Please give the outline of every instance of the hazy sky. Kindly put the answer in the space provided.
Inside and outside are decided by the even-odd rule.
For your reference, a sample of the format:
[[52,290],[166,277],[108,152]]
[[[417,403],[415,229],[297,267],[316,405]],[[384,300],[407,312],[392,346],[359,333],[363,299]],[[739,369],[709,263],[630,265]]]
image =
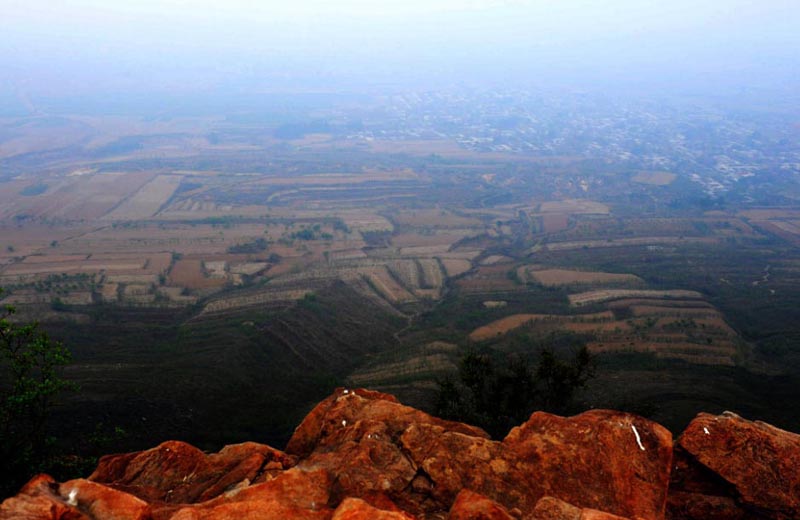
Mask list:
[[234,88],[257,91],[269,84],[298,82],[298,87],[371,82],[384,84],[394,79],[415,82],[485,82],[497,84],[520,82],[595,84],[620,82],[671,83],[686,81],[779,85],[798,81],[800,59],[800,0],[606,0],[372,0],[288,0],[284,1],[206,0],[0,0],[0,83],[53,92],[83,92],[112,88],[134,90]]

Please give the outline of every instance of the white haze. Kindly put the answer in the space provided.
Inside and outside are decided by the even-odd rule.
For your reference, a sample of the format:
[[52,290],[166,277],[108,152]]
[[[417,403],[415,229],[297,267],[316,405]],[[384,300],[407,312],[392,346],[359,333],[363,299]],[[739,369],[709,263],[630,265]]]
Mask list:
[[452,85],[598,88],[610,91],[692,89],[709,92],[745,88],[796,89],[800,84],[800,3],[796,0],[672,0],[554,1],[430,0],[298,0],[274,1],[150,0],[130,1],[108,0],[0,0],[0,89],[32,95],[65,96],[112,92],[154,94],[161,92],[255,93],[272,90],[361,90],[402,87],[429,88]]

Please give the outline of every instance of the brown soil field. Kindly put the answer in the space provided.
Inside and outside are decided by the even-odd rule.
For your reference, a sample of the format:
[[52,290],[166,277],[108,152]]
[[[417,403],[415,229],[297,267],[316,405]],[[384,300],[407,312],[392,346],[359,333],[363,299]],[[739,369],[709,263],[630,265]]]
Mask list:
[[305,175],[301,175],[290,177],[261,177],[257,180],[246,184],[261,185],[291,186],[298,185],[317,185],[322,186],[351,185],[372,182],[418,181],[421,177],[410,169],[387,172],[337,173],[328,173]]
[[758,228],[769,233],[777,236],[796,246],[800,246],[800,236],[793,232],[790,232],[777,225],[779,223],[775,221],[768,221],[764,220],[762,221],[752,221],[751,223]]
[[446,244],[441,246],[430,246],[408,247],[399,248],[399,254],[405,257],[432,257],[448,253],[449,248]]
[[168,206],[158,213],[158,220],[171,220],[169,221],[200,219],[206,218],[238,216],[245,217],[260,217],[274,212],[273,208],[265,205],[220,205],[210,201],[199,200],[190,198],[178,201]]
[[206,277],[203,271],[203,264],[201,259],[185,259],[185,258],[175,262],[175,263],[169,274],[168,281],[168,285],[175,286],[186,287],[190,289],[200,289],[214,287],[219,287],[225,284],[226,279],[211,279]]
[[447,277],[454,277],[462,274],[470,270],[472,266],[470,260],[441,258],[440,260],[446,271]]
[[335,261],[351,259],[360,259],[367,258],[367,254],[360,249],[348,249],[346,250],[336,251],[332,251],[329,257],[331,261]]
[[526,290],[525,288],[514,281],[508,278],[507,273],[509,270],[509,264],[502,264],[498,265],[480,266],[468,276],[460,279],[456,281],[456,285],[463,291],[473,293],[491,293]]
[[420,273],[418,265],[414,260],[391,260],[387,262],[387,266],[393,277],[397,280],[406,288],[411,290],[420,288],[422,284],[421,285]]
[[394,225],[382,216],[367,212],[361,212],[359,213],[351,213],[340,216],[347,227],[355,231],[367,232],[370,231],[394,231]]
[[568,295],[571,305],[576,306],[580,306],[593,303],[598,303],[621,298],[629,298],[631,297],[638,298],[646,297],[670,299],[668,298],[682,299],[693,298],[701,300],[702,296],[699,292],[684,290],[669,290],[663,291],[649,290],[606,289],[608,290],[600,290],[590,291]]
[[105,283],[101,286],[100,291],[103,301],[108,302],[116,302],[118,299],[118,293],[119,285],[115,283]]
[[502,255],[491,255],[480,261],[480,265],[485,265],[487,266],[489,265],[506,264],[514,261],[512,258]]
[[54,264],[62,262],[79,262],[85,260],[88,255],[84,254],[60,255],[56,255],[37,254],[25,257],[22,263],[27,265],[44,264]]
[[415,155],[425,155],[436,154],[446,156],[468,156],[470,152],[460,147],[455,141],[443,140],[395,140],[391,141],[376,140],[369,142],[369,147],[373,152],[382,153],[393,153]]
[[528,270],[527,273],[532,279],[546,286],[559,286],[577,284],[640,284],[644,283],[642,279],[632,274],[626,274],[582,271],[578,271],[562,269],[546,269],[544,270]]
[[717,347],[685,342],[681,343],[656,343],[643,341],[639,342],[612,343],[599,341],[587,343],[587,347],[591,353],[629,352],[653,352],[660,358],[679,359],[695,364],[734,366],[733,357],[737,350],[733,347]]
[[543,230],[547,233],[553,233],[562,231],[568,229],[569,225],[569,213],[548,213],[541,216]]
[[562,324],[563,329],[578,333],[623,333],[631,331],[632,329],[631,325],[625,321],[613,321],[609,322],[590,323],[572,322],[566,322]]
[[800,210],[789,208],[765,208],[763,209],[752,209],[740,211],[737,214],[751,220],[791,219],[800,219]]
[[630,305],[630,311],[635,316],[647,316],[651,315],[683,317],[712,317],[721,316],[720,312],[712,307],[674,307],[657,305]]
[[232,264],[229,269],[231,273],[236,274],[252,276],[266,269],[270,265],[265,262],[250,262],[248,263]]
[[665,237],[649,237],[629,238],[602,240],[592,240],[568,242],[562,242],[548,243],[545,247],[551,251],[561,251],[585,248],[596,248],[623,247],[647,245],[700,243],[707,244],[713,244],[719,242],[719,239],[711,237]]
[[613,320],[615,316],[609,311],[603,311],[603,312],[573,316],[563,315],[535,314],[519,314],[508,316],[476,329],[468,335],[471,341],[481,341],[499,336],[507,333],[510,331],[535,321],[546,321],[558,323],[568,323],[572,322],[583,325],[594,325],[595,327],[604,321]]
[[363,386],[377,382],[384,383],[391,380],[411,376],[421,376],[454,371],[458,369],[456,365],[445,353],[431,353],[433,354],[415,356],[401,362],[388,363],[375,367],[359,370],[347,378],[353,386]]
[[397,224],[414,227],[453,228],[482,228],[483,224],[480,220],[470,217],[463,217],[456,215],[444,210],[428,209],[423,210],[409,211],[402,211],[392,216],[392,218]]
[[607,214],[611,212],[608,206],[599,202],[582,199],[568,199],[566,200],[542,202],[539,207],[539,212],[542,213],[581,214]]
[[3,204],[0,198],[0,219],[23,213],[40,217],[93,220],[100,217],[153,178],[153,173],[108,173],[45,179],[45,183],[51,186],[44,194],[33,196],[19,196],[17,192],[12,193],[16,196],[11,204]]
[[257,293],[234,297],[214,300],[205,305],[201,314],[205,314],[226,311],[231,309],[268,304],[287,304],[299,300],[312,291],[311,289],[276,290],[265,288],[265,290]]
[[474,233],[474,231],[466,230],[458,232],[439,233],[426,235],[415,233],[403,233],[393,236],[391,240],[393,245],[399,247],[445,246],[449,246],[469,235]]
[[159,210],[171,197],[180,184],[183,177],[175,175],[159,175],[139,189],[134,195],[123,202],[112,211],[105,215],[103,219],[112,220],[132,220],[145,219],[155,215]]
[[651,185],[660,186],[666,186],[672,183],[678,177],[674,173],[658,171],[640,171],[631,180],[634,182]]
[[796,235],[800,235],[800,227],[794,224],[790,221],[771,221],[772,225],[782,230],[790,233]]
[[417,261],[422,277],[421,285],[424,287],[433,288],[437,289],[442,287],[444,283],[444,277],[440,263],[435,259],[418,259]]
[[116,283],[120,284],[122,283],[129,284],[127,283],[142,284],[154,284],[158,283],[158,276],[151,274],[110,274],[105,277],[105,283]]
[[392,303],[403,303],[417,300],[413,295],[395,281],[385,266],[379,268],[375,268],[367,277],[372,286],[385,298]]
[[633,298],[629,299],[623,299],[607,302],[606,307],[614,309],[625,308],[638,305],[655,306],[662,308],[668,309],[688,307],[691,308],[702,308],[715,310],[713,306],[707,302],[699,300],[687,300],[673,299],[667,300],[656,298]]
[[146,270],[150,272],[159,273],[166,272],[169,268],[172,261],[170,253],[163,253],[159,254],[152,254],[147,257]]

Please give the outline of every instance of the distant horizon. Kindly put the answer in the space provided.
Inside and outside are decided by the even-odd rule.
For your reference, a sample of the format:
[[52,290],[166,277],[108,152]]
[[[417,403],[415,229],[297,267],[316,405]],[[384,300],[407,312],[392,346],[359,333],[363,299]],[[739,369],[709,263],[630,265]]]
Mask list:
[[137,94],[222,95],[233,97],[268,91],[324,91],[361,92],[389,88],[429,89],[458,86],[477,88],[511,87],[569,88],[599,90],[611,94],[628,91],[653,92],[685,91],[724,94],[741,89],[791,90],[800,84],[800,4],[783,0],[757,4],[741,0],[694,3],[620,0],[601,4],[580,0],[557,3],[521,1],[370,2],[350,0],[333,4],[316,0],[293,2],[187,2],[182,0],[108,3],[94,0],[73,0],[54,5],[41,0],[26,3],[3,0],[4,30],[0,37],[0,109],[19,103],[18,96],[62,98]]

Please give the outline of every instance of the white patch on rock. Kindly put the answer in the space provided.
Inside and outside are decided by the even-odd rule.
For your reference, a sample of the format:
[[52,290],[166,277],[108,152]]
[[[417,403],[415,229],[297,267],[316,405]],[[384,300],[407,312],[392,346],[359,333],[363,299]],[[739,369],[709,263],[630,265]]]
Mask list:
[[67,504],[71,506],[77,506],[77,489],[73,489],[69,492],[68,497]]
[[645,448],[642,443],[641,440],[639,433],[636,428],[635,425],[631,424],[631,427],[636,439],[636,441],[639,447],[642,451],[645,451]]
[[347,423],[347,421],[346,420],[342,420],[342,426],[345,427],[346,427]]
[[703,430],[705,435],[710,435],[710,432],[707,427],[704,427]]

